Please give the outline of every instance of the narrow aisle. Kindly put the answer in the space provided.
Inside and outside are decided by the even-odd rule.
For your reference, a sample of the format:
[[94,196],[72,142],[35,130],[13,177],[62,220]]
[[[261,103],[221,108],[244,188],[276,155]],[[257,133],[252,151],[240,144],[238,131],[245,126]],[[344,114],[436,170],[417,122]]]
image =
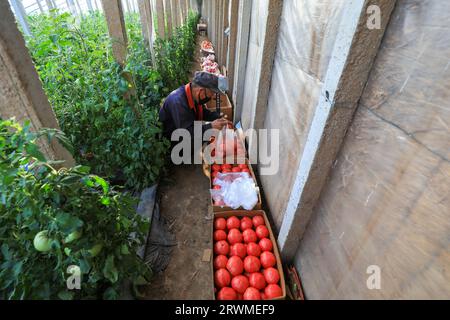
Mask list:
[[[168,222],[171,232],[175,234],[177,246],[173,248],[172,256],[169,265],[165,271],[154,276],[150,284],[146,289],[146,299],[213,299],[213,283],[211,273],[211,263],[202,261],[204,250],[212,247],[211,239],[212,221],[209,213],[209,183],[203,172],[201,165],[183,165],[181,166],[171,166],[169,176],[173,181],[169,184],[160,185],[161,203],[161,214]],[[206,38],[199,36],[197,40],[196,56],[192,66],[192,76],[200,67],[200,43]]]

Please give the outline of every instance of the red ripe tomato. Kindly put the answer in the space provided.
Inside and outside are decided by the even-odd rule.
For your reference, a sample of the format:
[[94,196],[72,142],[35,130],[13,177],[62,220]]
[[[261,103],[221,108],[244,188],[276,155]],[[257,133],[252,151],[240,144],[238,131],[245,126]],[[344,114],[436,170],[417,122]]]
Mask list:
[[215,201],[214,204],[214,206],[218,206],[221,207],[225,206],[225,202],[222,200],[218,200],[220,201]]
[[245,172],[250,174],[250,170],[245,168],[240,170],[242,171],[240,172]]
[[219,291],[218,296],[217,295],[218,300],[235,300],[237,299],[237,295],[233,288],[228,287],[224,287]]
[[247,229],[251,229],[253,226],[252,220],[248,217],[243,217],[241,220],[240,228],[243,232],[244,231]]
[[250,257],[251,256],[259,257],[261,253],[261,249],[259,245],[253,242],[249,243],[248,242],[247,249],[247,253]]
[[230,256],[237,256],[241,258],[242,259],[244,259],[247,253],[247,250],[244,244],[240,243],[236,243],[230,247]]
[[245,169],[249,169],[248,168],[247,164],[240,164],[238,165],[241,170]]
[[276,284],[279,282],[280,278],[279,274],[276,268],[271,267],[266,269],[265,269],[263,273],[264,273],[264,277],[267,283],[270,284]]
[[251,287],[248,287],[243,296],[244,300],[261,300],[261,296],[259,291],[255,288]]
[[244,265],[241,258],[237,256],[233,256],[229,258],[227,264],[227,269],[230,273],[233,276],[241,275],[244,269]]
[[243,231],[242,236],[243,234],[243,239],[245,243],[256,242],[257,240],[257,236],[255,232],[251,229],[247,229]]
[[226,225],[228,229],[229,230],[234,229],[238,229],[240,226],[240,221],[238,217],[232,216],[226,220]]
[[260,225],[265,225],[265,223],[264,219],[261,215],[256,215],[258,216],[254,216],[252,219],[254,227],[256,228]]
[[261,298],[261,300],[266,300],[266,297],[264,292],[262,292],[264,291],[260,292]]
[[224,169],[231,170],[232,167],[231,164],[222,164],[221,166],[222,172]]
[[223,240],[216,242],[214,245],[214,253],[218,255],[227,255],[229,252],[229,244],[224,240]]
[[223,168],[225,169],[222,169],[222,173],[228,173],[232,172],[231,169],[227,168]]
[[262,273],[258,272],[254,272],[256,273],[252,273],[249,278],[249,282],[250,286],[260,290],[264,289],[266,286],[266,282],[265,278]]
[[266,251],[262,253],[260,257],[261,265],[265,268],[269,268],[275,266],[276,262],[276,259],[274,254],[268,251]]
[[213,188],[215,190],[220,190],[221,188],[221,186],[219,185],[214,185]]
[[216,220],[215,218],[214,225],[214,229],[217,230],[225,230],[226,228],[226,220],[223,218],[217,218]]
[[221,169],[221,165],[215,164],[212,165],[212,170],[215,171],[220,171]]
[[225,231],[223,230],[216,230],[215,232],[214,230],[214,234],[213,237],[215,241],[219,241],[228,239],[227,238],[227,235]]
[[260,261],[257,257],[253,256],[246,256],[244,260],[244,267],[246,272],[251,273],[258,272],[260,269],[261,265]]
[[233,169],[232,167],[232,172],[237,173],[241,172],[241,169],[238,167],[234,167]]
[[223,269],[216,270],[214,279],[216,286],[220,288],[225,287],[229,285],[231,281],[231,277],[228,271],[227,270],[222,268]]
[[275,298],[283,296],[282,295],[282,291],[281,287],[276,284],[270,284],[265,288],[264,292],[266,297],[266,299],[271,299]]
[[242,242],[243,237],[241,233],[238,229],[231,229],[228,233],[228,238],[227,236],[228,241],[231,245]]
[[231,285],[232,287],[237,293],[244,294],[244,293],[249,286],[249,281],[246,276],[240,275],[236,276],[231,280]]
[[218,255],[214,260],[214,269],[225,269],[226,267],[227,261],[228,263],[228,258],[224,255]]
[[267,238],[269,235],[269,231],[267,227],[263,225],[258,225],[260,226],[256,227],[256,233],[259,239]]
[[217,177],[220,172],[218,171],[213,171],[211,175],[211,176],[213,179]]
[[259,245],[262,251],[272,251],[273,247],[272,241],[271,240],[267,238],[264,238],[259,241]]

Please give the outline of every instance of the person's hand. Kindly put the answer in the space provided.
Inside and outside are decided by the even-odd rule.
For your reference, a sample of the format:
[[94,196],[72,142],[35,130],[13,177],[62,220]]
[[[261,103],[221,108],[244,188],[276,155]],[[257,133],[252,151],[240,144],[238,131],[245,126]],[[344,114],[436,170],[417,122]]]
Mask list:
[[222,130],[223,128],[224,127],[229,126],[227,125],[231,122],[224,118],[220,118],[218,119],[217,119],[211,123],[213,129]]

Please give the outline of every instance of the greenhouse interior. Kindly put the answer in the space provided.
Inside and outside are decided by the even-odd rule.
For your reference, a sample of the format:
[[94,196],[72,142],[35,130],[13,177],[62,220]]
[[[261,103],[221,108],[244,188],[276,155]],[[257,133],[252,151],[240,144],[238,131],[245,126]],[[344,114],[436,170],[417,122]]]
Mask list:
[[268,300],[275,305],[300,300],[450,300],[450,2],[437,0],[1,0],[0,11],[0,300]]

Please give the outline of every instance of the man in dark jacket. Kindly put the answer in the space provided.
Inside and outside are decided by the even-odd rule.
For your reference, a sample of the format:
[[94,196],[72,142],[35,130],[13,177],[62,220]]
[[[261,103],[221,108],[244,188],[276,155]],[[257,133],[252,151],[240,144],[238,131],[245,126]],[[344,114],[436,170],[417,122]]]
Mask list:
[[224,118],[216,112],[209,111],[205,106],[217,93],[224,93],[227,89],[226,78],[217,76],[206,72],[197,72],[192,82],[177,89],[170,94],[166,99],[159,113],[159,118],[163,125],[164,136],[170,140],[173,132],[177,129],[185,129],[189,131],[193,139],[194,135],[194,121],[207,121],[211,123],[203,123],[202,132],[212,128],[220,130],[231,122]]

